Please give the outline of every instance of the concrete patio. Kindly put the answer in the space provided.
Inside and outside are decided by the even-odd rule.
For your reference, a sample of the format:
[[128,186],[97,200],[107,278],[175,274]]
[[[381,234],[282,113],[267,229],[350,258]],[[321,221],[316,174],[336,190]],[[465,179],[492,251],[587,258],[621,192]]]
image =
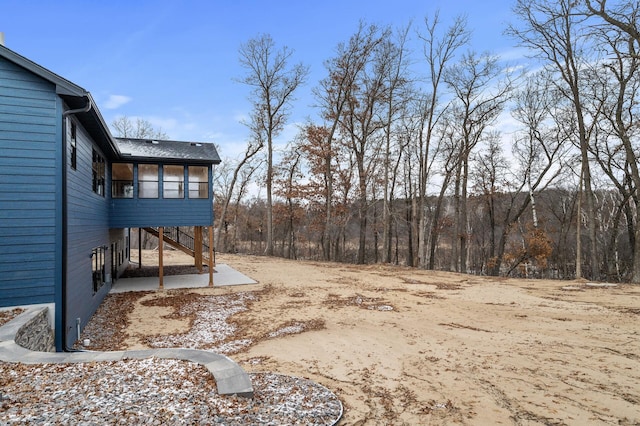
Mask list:
[[[257,284],[256,281],[225,264],[216,264],[213,276],[214,287]],[[173,275],[164,275],[163,280],[165,290],[185,288],[201,288],[209,286],[209,273],[201,274]],[[141,277],[120,279],[112,284],[111,293],[118,293],[134,291],[150,291],[157,290],[159,286],[159,278],[157,277]]]

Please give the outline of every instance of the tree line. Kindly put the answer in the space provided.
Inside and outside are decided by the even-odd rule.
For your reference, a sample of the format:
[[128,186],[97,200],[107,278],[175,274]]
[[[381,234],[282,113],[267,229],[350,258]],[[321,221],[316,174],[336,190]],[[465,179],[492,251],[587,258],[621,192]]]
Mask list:
[[[399,29],[361,22],[351,37],[335,47],[334,55],[325,60],[324,77],[313,85],[316,117],[300,125],[298,135],[279,151],[274,143],[288,122],[298,88],[308,83],[309,67],[293,61],[295,51],[277,45],[269,35],[260,35],[239,47],[239,59],[247,74],[237,79],[251,88],[252,113],[246,125],[250,132],[242,158],[226,161],[216,169],[216,250],[249,252],[288,257],[359,263],[381,262],[470,273],[640,282],[640,249],[638,145],[639,33],[637,23],[640,6],[633,0],[515,0],[512,21],[504,34],[529,53],[536,68],[521,70],[492,53],[474,51],[465,17],[443,22],[438,14]],[[267,198],[251,193],[252,184],[265,189]],[[511,131],[501,131],[508,120]]]

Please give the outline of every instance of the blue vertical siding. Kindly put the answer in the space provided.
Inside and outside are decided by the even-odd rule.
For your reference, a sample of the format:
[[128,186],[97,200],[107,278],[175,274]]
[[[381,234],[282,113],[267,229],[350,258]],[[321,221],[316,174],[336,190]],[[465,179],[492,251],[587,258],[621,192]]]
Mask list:
[[[79,317],[83,328],[110,289],[110,285],[105,285],[95,294],[93,293],[91,249],[102,246],[110,247],[109,224],[109,198],[93,193],[92,182],[92,154],[94,149],[104,155],[80,124],[76,121],[77,166],[75,170],[71,168],[71,154],[69,149],[67,153],[67,251],[66,283],[67,291],[65,327],[64,331],[67,344],[71,345],[77,338],[76,321]],[[111,269],[110,254],[108,250],[105,259],[105,268],[108,273]],[[71,125],[66,125],[66,141],[70,138]],[[107,181],[110,170],[106,170]],[[72,116],[67,120],[76,120]]]
[[6,306],[55,302],[56,286],[60,281],[60,270],[57,262],[60,240],[56,222],[59,218],[59,188],[61,184],[59,171],[61,123],[59,117],[58,98],[55,93],[55,86],[7,60],[0,58],[0,237],[0,306]]
[[163,199],[113,199],[112,206],[111,227],[139,227],[162,226],[207,226],[212,224],[213,216],[212,200],[208,199]]

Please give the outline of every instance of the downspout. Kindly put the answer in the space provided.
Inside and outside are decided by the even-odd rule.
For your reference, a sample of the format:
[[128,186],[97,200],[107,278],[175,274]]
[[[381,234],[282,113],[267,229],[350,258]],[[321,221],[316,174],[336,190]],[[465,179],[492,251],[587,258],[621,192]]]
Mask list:
[[[67,165],[68,161],[67,134],[67,117],[79,113],[85,113],[90,111],[93,105],[91,99],[88,94],[83,95],[87,101],[86,105],[82,108],[69,110],[62,112],[62,129],[63,139],[62,143],[63,159],[62,165],[63,169],[62,178],[62,286],[61,290],[62,298],[62,305],[61,309],[62,313],[62,349],[66,352],[75,352],[76,350],[69,348],[66,339],[67,288],[66,284],[67,272],[67,253],[68,243],[67,220]],[[80,338],[79,323],[77,326],[78,334],[77,338]]]
[[63,118],[69,115],[71,115],[79,113],[85,113],[90,111],[93,105],[88,95],[83,95],[85,96],[87,100],[87,104],[82,108],[64,111],[62,115],[64,117]]

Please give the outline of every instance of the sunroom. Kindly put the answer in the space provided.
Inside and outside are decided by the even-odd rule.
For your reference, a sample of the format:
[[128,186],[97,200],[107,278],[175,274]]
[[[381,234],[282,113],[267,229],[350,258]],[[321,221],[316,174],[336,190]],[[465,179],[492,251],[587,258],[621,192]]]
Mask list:
[[[185,142],[161,140],[122,138],[115,138],[120,153],[119,160],[111,163],[109,192],[111,196],[110,228],[138,228],[150,233],[184,251],[191,252],[196,261],[196,266],[201,266],[203,262],[213,266],[213,253],[203,256],[203,228],[207,227],[211,235],[213,222],[213,165],[221,163],[215,145],[207,143]],[[162,244],[159,244],[159,262],[162,266]],[[162,267],[160,269],[160,287],[162,287]],[[179,228],[190,229],[185,232]]]

